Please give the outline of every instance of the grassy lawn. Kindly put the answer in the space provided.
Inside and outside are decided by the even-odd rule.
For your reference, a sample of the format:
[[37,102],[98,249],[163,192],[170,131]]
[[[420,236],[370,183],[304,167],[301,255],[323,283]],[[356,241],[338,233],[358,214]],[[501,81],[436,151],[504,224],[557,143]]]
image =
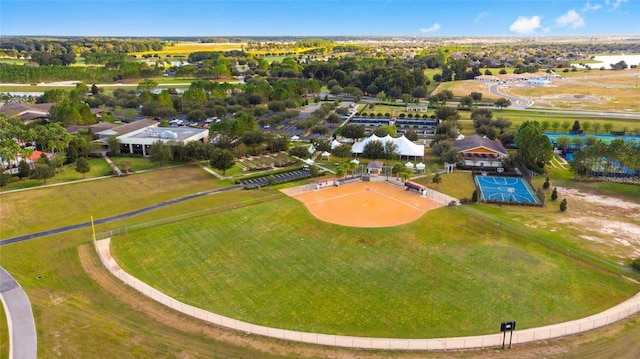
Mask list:
[[27,63],[27,60],[22,58],[20,59],[13,58],[9,58],[1,57],[0,59],[0,63],[4,64],[15,65],[23,65]]
[[[162,59],[171,61],[173,59],[178,60],[187,58],[190,53],[202,51],[221,51],[240,50],[243,44],[239,43],[206,43],[188,42],[172,42],[171,45],[165,45],[163,49],[159,51],[152,51],[136,52],[131,54],[140,58],[144,55],[157,55]],[[152,58],[148,60],[155,60],[159,58]]]
[[[298,330],[353,335],[403,337],[429,337],[470,335],[494,332],[495,323],[506,317],[517,318],[522,328],[559,322],[592,314],[615,304],[635,293],[637,286],[616,276],[549,250],[531,240],[527,232],[519,233],[508,232],[475,216],[463,216],[457,208],[444,208],[427,213],[421,220],[405,226],[379,229],[357,229],[326,224],[311,217],[301,204],[291,198],[284,199],[223,213],[160,226],[155,229],[115,238],[114,252],[120,262],[128,271],[176,298],[221,314],[259,324]],[[504,268],[509,268],[509,276],[505,275]],[[460,325],[448,325],[454,320]]]
[[[435,358],[448,357],[463,358],[486,357],[504,354],[494,350],[424,353],[360,351],[307,346],[225,332],[173,313],[139,295],[106,274],[116,288],[140,299],[136,304],[129,304],[94,281],[79,264],[78,248],[89,241],[90,229],[83,229],[3,247],[0,262],[25,288],[33,306],[38,333],[39,357],[110,357],[135,358],[143,357],[242,358],[285,358],[346,356],[368,358]],[[25,227],[24,233],[58,226],[47,212],[57,212],[39,208],[63,208],[67,211],[77,211],[69,202],[86,203],[86,213],[102,212],[111,215],[120,210],[122,201],[145,204],[156,203],[187,193],[198,192],[212,183],[210,177],[180,175],[171,168],[117,179],[101,180],[93,183],[109,182],[93,188],[76,184],[59,187],[54,191],[32,190],[15,197],[5,194],[0,203],[0,210],[3,238],[6,226]],[[593,358],[638,357],[636,339],[640,333],[640,318],[631,319],[604,329],[560,340],[514,347],[509,353],[523,357],[559,357],[566,358],[583,356]],[[269,191],[234,191],[184,202],[121,221],[97,226],[98,232],[218,207],[225,203],[241,201],[274,193]],[[444,262],[447,253],[469,257],[472,248],[455,250],[473,228],[484,228],[474,220],[453,232],[436,234],[428,239],[440,253],[432,256]],[[295,248],[337,248],[336,239],[309,237],[316,225],[305,227],[304,246],[297,242]],[[393,253],[402,254],[402,247],[426,245],[412,236],[393,243],[383,244]],[[522,246],[518,245],[512,249],[503,248],[496,253],[508,257],[515,253],[518,263],[528,256],[538,258],[544,253],[534,249],[530,254],[521,254]],[[344,244],[357,254],[356,249],[381,251],[382,243],[364,244],[364,249],[355,241],[369,239],[363,236],[346,240]],[[471,260],[459,269],[473,274],[479,265],[477,260]],[[614,293],[600,304],[604,307],[607,300],[616,301],[615,294],[626,291],[626,285],[620,286],[616,281]],[[492,241],[494,231],[490,228],[483,231],[481,242]],[[406,267],[406,258],[419,255],[405,253],[395,271]],[[73,202],[65,199],[79,188],[84,196],[78,195]],[[270,243],[277,249],[293,242],[295,237],[280,243]],[[156,307],[161,314],[157,317],[149,316],[147,309]],[[48,205],[31,210],[32,204],[47,200]],[[291,267],[295,270],[311,255],[302,254],[300,262]],[[262,262],[280,262],[280,258],[264,256]],[[0,347],[7,348],[7,336],[0,335]],[[219,216],[200,217],[208,225]],[[493,245],[500,247],[505,238],[497,237]],[[357,263],[370,270],[373,262],[365,263],[361,260]],[[448,181],[445,176],[439,188],[444,191]],[[30,206],[17,199],[27,195]],[[564,271],[564,267],[551,266],[550,271]],[[604,274],[584,280],[597,282]],[[509,304],[498,320],[512,310]],[[593,292],[596,297],[602,293],[596,285]],[[430,217],[425,217],[419,226],[423,228]],[[278,291],[281,285],[266,282]],[[575,277],[567,277],[573,289]],[[104,196],[105,188],[116,195]],[[430,286],[443,285],[439,278]],[[385,266],[389,265],[389,257],[383,257]],[[101,201],[84,201],[98,196]],[[201,170],[186,166],[189,172]],[[521,282],[522,278],[514,276],[513,281]],[[330,256],[330,252],[322,254],[321,259]],[[506,290],[501,296],[515,294]],[[293,257],[283,262],[291,265]],[[118,194],[126,188],[130,190],[125,194]],[[250,255],[255,256],[255,249],[250,249]],[[43,275],[43,280],[36,280],[37,275]],[[521,303],[518,297],[512,305]],[[93,256],[94,266],[100,268]],[[229,341],[234,335],[240,339]],[[307,240],[316,238],[315,244]],[[232,257],[231,262],[242,257]],[[388,284],[380,279],[380,285]],[[398,278],[408,278],[401,274]]]
[[7,319],[3,305],[0,305],[0,334],[0,349],[0,358],[9,358],[9,339],[7,335],[3,333],[8,333]]
[[[47,179],[46,183],[47,185],[52,184],[62,183],[75,181],[83,179],[83,175],[75,171],[75,164],[68,164],[63,167],[53,178]],[[86,173],[84,177],[86,179],[111,175],[111,170],[105,160],[101,158],[89,158],[90,172]],[[12,190],[36,187],[44,185],[44,180],[28,179],[23,179],[23,180],[9,184],[0,189],[3,192]]]
[[156,162],[153,162],[148,158],[129,156],[111,156],[110,158],[117,166],[123,161],[127,161],[131,163],[131,168],[133,172],[148,170],[160,167],[160,164]]
[[167,200],[220,186],[210,174],[195,166],[184,166],[180,167],[168,168],[117,178],[110,178],[96,181],[82,182],[56,187],[45,187],[23,192],[9,193],[3,194],[0,203],[0,221],[2,225],[1,237],[5,238],[88,221],[91,215],[96,219],[127,212]]

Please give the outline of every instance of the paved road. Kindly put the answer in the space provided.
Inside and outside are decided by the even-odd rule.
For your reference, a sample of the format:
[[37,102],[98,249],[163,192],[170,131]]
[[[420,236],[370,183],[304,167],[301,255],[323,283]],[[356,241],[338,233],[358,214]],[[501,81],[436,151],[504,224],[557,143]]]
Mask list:
[[[242,185],[236,185],[228,187],[220,188],[193,194],[181,197],[130,212],[110,217],[95,220],[94,223],[97,224],[109,223],[114,221],[131,217],[154,210],[191,199],[200,197],[216,193],[242,188]],[[61,233],[81,228],[85,228],[91,226],[91,222],[85,222],[76,224],[40,232],[19,236],[3,240],[0,241],[0,246],[6,245],[53,234]]]
[[530,106],[535,102],[527,98],[522,98],[505,94],[500,91],[501,83],[492,83],[489,87],[489,91],[494,95],[509,99],[512,104],[509,108],[512,109],[523,109]]
[[4,268],[0,267],[0,297],[5,309],[8,324],[9,344],[10,348],[9,359],[32,359],[37,357],[37,338],[34,319],[29,299],[23,289],[15,280]]

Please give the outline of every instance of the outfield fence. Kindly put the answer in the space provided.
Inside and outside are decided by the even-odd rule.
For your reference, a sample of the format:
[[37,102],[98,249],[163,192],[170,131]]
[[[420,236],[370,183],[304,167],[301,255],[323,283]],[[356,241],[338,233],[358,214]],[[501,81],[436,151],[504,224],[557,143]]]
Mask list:
[[[212,324],[250,334],[297,342],[330,346],[360,349],[395,350],[450,350],[492,348],[501,346],[504,342],[502,333],[465,337],[423,339],[379,338],[347,336],[302,332],[268,327],[245,322],[207,311],[179,301],[154,288],[123,270],[112,256],[110,250],[110,237],[95,242],[96,250],[101,261],[108,271],[123,282],[149,298],[176,311]],[[512,341],[514,345],[558,338],[581,333],[603,327],[634,315],[640,312],[640,292],[633,297],[612,308],[585,318],[547,326],[514,331]]]
[[263,197],[230,203],[223,205],[173,216],[160,219],[124,227],[97,233],[96,234],[96,240],[115,237],[116,236],[126,235],[133,232],[157,227],[161,225],[178,222],[193,218],[215,214],[226,212],[241,208],[285,198],[287,198],[282,194],[278,193]]

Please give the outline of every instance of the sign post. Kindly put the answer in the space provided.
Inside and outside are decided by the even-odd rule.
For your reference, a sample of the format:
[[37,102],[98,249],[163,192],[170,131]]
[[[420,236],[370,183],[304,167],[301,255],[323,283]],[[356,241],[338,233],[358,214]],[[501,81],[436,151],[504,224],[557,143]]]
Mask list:
[[510,331],[510,339],[509,348],[511,348],[513,332],[513,330],[515,330],[516,325],[516,321],[511,321],[509,322],[503,322],[502,321],[500,330],[503,332],[503,338],[502,349],[504,349],[506,334],[507,331]]

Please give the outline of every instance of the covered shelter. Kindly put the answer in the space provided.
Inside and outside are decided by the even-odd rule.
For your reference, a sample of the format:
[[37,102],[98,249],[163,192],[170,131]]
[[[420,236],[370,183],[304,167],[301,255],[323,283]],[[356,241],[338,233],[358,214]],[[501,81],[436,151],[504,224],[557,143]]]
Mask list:
[[424,145],[419,145],[414,143],[405,137],[404,135],[395,139],[389,135],[383,137],[379,137],[374,134],[361,141],[354,143],[351,151],[356,156],[363,153],[367,144],[373,141],[380,141],[386,149],[387,143],[392,143],[395,145],[397,152],[402,159],[404,157],[409,158],[424,158]]
[[453,146],[458,149],[463,158],[463,164],[468,167],[491,168],[497,168],[503,165],[502,160],[508,156],[506,149],[497,141],[492,140],[476,135],[454,141]]

